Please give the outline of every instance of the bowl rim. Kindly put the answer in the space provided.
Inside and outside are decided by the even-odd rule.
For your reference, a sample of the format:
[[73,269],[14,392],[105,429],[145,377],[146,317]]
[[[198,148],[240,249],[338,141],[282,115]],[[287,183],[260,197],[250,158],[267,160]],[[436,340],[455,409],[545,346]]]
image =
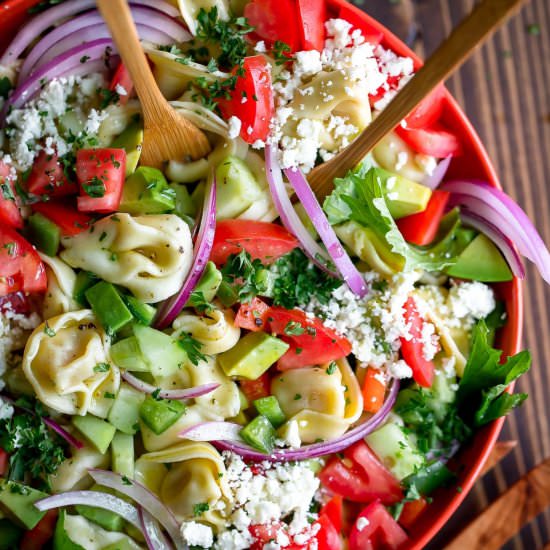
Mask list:
[[[466,497],[480,473],[501,431],[505,418],[500,418],[477,432],[472,443],[475,458],[460,477],[461,492],[455,491],[451,499],[436,514],[432,513],[428,521],[420,522],[420,529],[409,534],[411,541],[406,550],[418,550],[424,547],[442,528]],[[477,159],[481,168],[490,184],[498,189],[502,188],[495,169],[479,136],[455,99],[447,91],[446,108],[449,118],[461,127],[461,133],[471,147],[471,152]],[[510,356],[520,351],[522,338],[524,306],[524,288],[522,282],[515,276],[506,291],[506,301],[508,316],[507,330],[504,353]],[[383,34],[383,45],[400,55],[412,58],[416,69],[422,65],[421,59],[393,33],[378,21],[346,0],[327,0],[329,10],[338,13],[343,6],[349,12],[354,13],[357,19]],[[26,19],[26,11],[40,0],[6,0],[0,4],[1,19],[0,28],[8,28],[12,24],[19,24]]]

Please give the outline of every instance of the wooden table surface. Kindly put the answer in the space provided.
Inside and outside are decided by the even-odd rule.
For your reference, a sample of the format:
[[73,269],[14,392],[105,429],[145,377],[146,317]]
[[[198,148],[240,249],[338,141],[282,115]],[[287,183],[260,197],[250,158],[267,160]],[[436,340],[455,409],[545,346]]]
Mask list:
[[[448,86],[477,130],[496,168],[505,191],[522,205],[539,230],[546,243],[550,244],[550,202],[547,189],[550,185],[550,0],[531,0],[530,4],[501,30],[448,82]],[[515,450],[477,484],[443,532],[429,546],[430,550],[439,550],[462,527],[498,495],[541,460],[550,456],[550,359],[550,289],[529,265],[526,282],[524,344],[533,354],[533,370],[517,385],[517,391],[527,392],[530,397],[520,410],[515,411],[506,422],[500,439],[517,439],[520,443]],[[449,32],[473,8],[474,0],[355,0],[356,4],[381,21],[423,57],[428,56]],[[536,550],[550,547],[550,508],[505,545],[506,550],[517,549]]]

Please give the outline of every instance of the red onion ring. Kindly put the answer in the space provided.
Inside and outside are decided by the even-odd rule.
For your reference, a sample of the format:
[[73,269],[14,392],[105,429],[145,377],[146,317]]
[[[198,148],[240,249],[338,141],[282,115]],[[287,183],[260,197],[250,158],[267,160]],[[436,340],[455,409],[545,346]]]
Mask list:
[[84,444],[63,428],[56,422],[50,418],[45,417],[41,417],[42,420],[46,426],[47,426],[55,432],[66,441],[70,445],[78,449],[82,449],[84,446]]
[[203,273],[209,258],[213,245],[216,227],[216,180],[213,174],[206,187],[199,231],[195,245],[195,249],[193,261],[191,269],[180,291],[174,296],[165,301],[159,309],[155,326],[161,330],[169,326],[185,306],[192,292],[199,281]]
[[321,269],[332,276],[338,278],[338,274],[334,271],[328,268],[331,261],[327,253],[314,239],[303,224],[293,207],[283,181],[282,172],[277,159],[277,153],[276,148],[268,144],[265,149],[266,174],[274,204],[281,220],[286,229],[296,237],[301,244],[304,251],[311,261]]
[[[371,433],[381,425],[391,411],[397,397],[399,389],[399,381],[394,379],[385,402],[376,414],[338,438],[327,442],[310,444],[295,450],[280,450],[267,455],[241,442],[240,438],[236,441],[234,435],[243,428],[239,424],[224,422],[206,422],[191,427],[181,432],[179,436],[183,438],[199,441],[211,441],[218,449],[231,451],[239,455],[245,460],[274,462],[304,460],[318,457],[339,452]],[[221,434],[226,434],[229,440],[214,439]],[[214,438],[207,437],[210,433]]]
[[143,534],[149,550],[168,549],[172,549],[173,547],[166,538],[155,519],[147,511],[140,507],[138,509],[138,514],[141,526],[141,530]]
[[515,276],[521,279],[525,279],[525,269],[521,258],[516,248],[509,238],[504,235],[501,230],[480,216],[472,212],[467,208],[461,208],[460,212],[460,216],[462,220],[466,225],[470,226],[484,234],[499,248],[506,260]]
[[36,501],[33,505],[41,512],[67,506],[82,505],[86,505],[111,511],[115,513],[141,531],[142,527],[136,507],[120,498],[110,494],[98,491],[72,491],[58,494]]
[[425,186],[433,190],[439,186],[443,180],[447,172],[451,162],[453,156],[449,156],[439,162],[431,175],[426,178],[422,183]]
[[[157,395],[163,399],[184,400],[199,397],[210,393],[217,389],[220,385],[219,383],[209,383],[186,389],[164,390],[160,390]],[[126,371],[122,372],[122,377],[130,386],[139,391],[147,394],[151,394],[159,389],[156,387],[143,381]]]
[[315,227],[333,262],[342,276],[344,281],[354,293],[360,297],[364,297],[368,291],[366,283],[362,275],[355,266],[340,242],[309,185],[303,173],[297,168],[283,170],[294,189],[303,206]]
[[[37,15],[22,27],[9,45],[0,59],[0,65],[9,65],[17,60],[28,46],[43,32],[49,28],[56,25],[59,21],[91,8],[95,8],[96,4],[95,0],[70,0],[59,4]],[[174,18],[179,16],[179,10],[163,0],[131,0],[130,5],[139,5],[152,8],[169,16]]]
[[108,471],[99,469],[88,469],[88,472],[94,481],[100,485],[113,489],[129,497],[139,504],[144,509],[148,512],[164,527],[176,546],[177,550],[186,550],[185,545],[183,544],[179,529],[179,525],[174,515],[160,500],[157,496],[144,486],[133,480],[124,480],[122,475]]

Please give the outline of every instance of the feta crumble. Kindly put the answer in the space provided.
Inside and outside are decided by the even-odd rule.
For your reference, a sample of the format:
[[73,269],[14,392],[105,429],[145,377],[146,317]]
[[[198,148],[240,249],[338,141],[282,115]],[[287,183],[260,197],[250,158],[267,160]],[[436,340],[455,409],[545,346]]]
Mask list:
[[182,536],[187,543],[192,546],[198,546],[204,548],[211,548],[213,544],[213,532],[211,527],[194,521],[183,522],[181,526],[181,532]]
[[356,522],[356,526],[358,531],[361,531],[370,524],[369,520],[367,518],[363,517],[359,517]]
[[235,116],[231,116],[228,121],[228,134],[230,139],[235,139],[239,137],[241,131],[242,123],[239,118]]

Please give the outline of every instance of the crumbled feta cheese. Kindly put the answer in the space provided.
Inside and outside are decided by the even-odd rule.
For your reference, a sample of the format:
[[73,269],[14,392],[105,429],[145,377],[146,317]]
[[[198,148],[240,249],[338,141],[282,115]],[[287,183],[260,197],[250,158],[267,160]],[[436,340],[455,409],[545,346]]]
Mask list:
[[255,46],[254,49],[256,52],[261,53],[265,53],[267,50],[266,46],[264,41],[258,41]]
[[242,121],[236,116],[231,116],[228,121],[228,135],[230,139],[236,139],[240,134],[242,125]]
[[408,160],[408,153],[405,151],[400,151],[397,156],[397,161],[395,165],[395,170],[398,172],[407,164]]
[[496,304],[493,290],[488,285],[475,281],[473,282],[466,282],[455,285],[450,289],[448,299],[449,307],[451,315],[459,319],[469,319],[473,321],[484,318],[492,312],[495,308]]
[[117,83],[117,84],[115,87],[115,92],[120,96],[127,96],[128,94],[128,92],[121,84]]
[[6,401],[3,400],[1,396],[0,397],[0,420],[3,420],[8,419],[12,417],[14,413],[14,410],[12,405]]
[[356,522],[356,527],[358,531],[361,531],[370,524],[369,520],[367,518],[363,517],[359,517]]
[[296,53],[295,58],[294,71],[298,72],[303,77],[317,74],[323,70],[320,51],[312,50],[307,51],[301,51]]
[[211,548],[213,544],[213,532],[211,527],[194,521],[183,522],[181,526],[181,532],[182,536],[187,543],[192,546],[198,546],[204,548]]
[[399,379],[404,379],[412,377],[412,370],[408,364],[403,360],[399,360],[388,364],[388,373],[391,377]]

